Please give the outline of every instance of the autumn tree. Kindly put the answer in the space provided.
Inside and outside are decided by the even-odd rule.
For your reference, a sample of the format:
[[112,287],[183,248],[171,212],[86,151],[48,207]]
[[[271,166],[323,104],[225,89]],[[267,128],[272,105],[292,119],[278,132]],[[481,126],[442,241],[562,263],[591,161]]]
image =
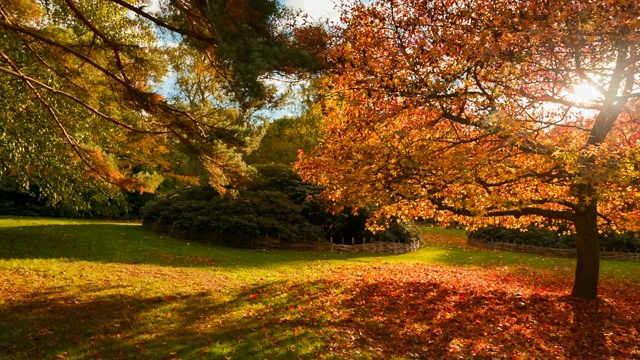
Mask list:
[[[300,45],[293,33],[295,14],[274,0],[212,1],[170,0],[157,2],[158,8],[151,7],[152,2],[117,0],[9,0],[0,2],[0,183],[13,183],[26,190],[37,185],[53,203],[80,191],[102,187],[106,197],[117,188],[144,191],[153,190],[161,179],[160,174],[176,172],[176,151],[197,162],[212,185],[221,189],[251,171],[242,161],[242,154],[255,143],[255,111],[274,100],[274,89],[262,80],[271,73],[294,74],[314,68],[317,57]],[[172,91],[161,91],[168,78]]]
[[343,12],[343,24],[328,54],[335,69],[326,79],[328,117],[321,146],[297,164],[305,179],[310,179],[327,188],[326,197],[336,202],[377,205],[379,220],[389,216],[433,218],[445,224],[454,220],[474,229],[491,223],[520,229],[530,224],[570,224],[576,233],[578,250],[573,297],[596,298],[599,268],[598,232],[606,227],[617,230],[640,230],[640,176],[640,73],[640,4],[634,1],[532,0],[463,1],[449,0],[394,0],[350,5]]

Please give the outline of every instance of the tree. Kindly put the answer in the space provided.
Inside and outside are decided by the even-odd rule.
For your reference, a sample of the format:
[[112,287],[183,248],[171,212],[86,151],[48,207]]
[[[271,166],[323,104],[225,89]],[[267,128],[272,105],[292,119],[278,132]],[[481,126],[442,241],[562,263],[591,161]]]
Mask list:
[[317,97],[317,85],[315,81],[303,85],[292,95],[293,101],[297,102],[299,115],[285,117],[266,123],[266,131],[260,142],[259,147],[244,158],[248,164],[267,164],[272,163],[290,166],[295,163],[299,151],[310,151],[318,144],[320,137],[320,128],[322,121],[322,114]]
[[[108,0],[6,0],[0,4],[0,137],[0,186],[5,183],[19,184],[25,191],[37,186],[53,204],[85,190],[102,187],[107,197],[116,193],[118,188],[150,192],[159,184],[159,174],[171,173],[184,167],[174,163],[176,159],[196,159],[211,184],[221,189],[252,171],[242,161],[242,155],[255,141],[255,111],[271,102],[275,93],[262,79],[272,73],[295,74],[314,67],[316,56],[306,51],[293,36],[294,14],[274,0],[214,1],[181,0],[159,1],[160,11],[148,7],[146,1]],[[166,99],[159,87],[169,75],[177,77],[175,96]],[[180,71],[168,65],[180,63]]]
[[393,0],[366,5],[358,3],[346,8],[329,56],[335,70],[326,77],[327,115],[322,145],[297,164],[303,176],[327,188],[326,197],[335,201],[380,205],[379,220],[389,215],[434,218],[444,223],[455,221],[474,229],[489,223],[521,229],[532,223],[570,224],[576,233],[578,254],[572,296],[596,298],[599,268],[598,230],[609,228],[619,231],[640,229],[640,176],[640,71],[640,5],[636,2],[567,0],[553,1],[517,1]]
[[[99,203],[109,203],[111,198],[118,198],[120,193],[112,186],[105,186],[100,177],[128,189],[152,189],[156,184],[135,180],[135,174],[128,174],[116,167],[113,155],[118,146],[127,142],[126,132],[120,131],[103,120],[118,122],[132,129],[137,125],[135,112],[125,106],[119,108],[113,105],[119,98],[107,82],[101,82],[99,71],[75,56],[74,52],[106,70],[98,64],[107,62],[110,56],[80,25],[78,21],[71,21],[72,16],[62,11],[59,3],[48,2],[47,12],[35,2],[23,1],[11,1],[1,4],[0,47],[0,100],[3,111],[0,115],[0,130],[2,137],[0,149],[1,185],[3,189],[20,189],[46,199],[54,205],[63,201],[70,210],[82,211]],[[121,41],[127,31],[134,29],[135,22],[127,20],[124,12],[112,7],[97,4],[90,9],[96,23],[106,26],[113,37]],[[129,41],[145,43],[151,40],[150,28],[139,28]],[[131,69],[131,73],[145,77],[162,76],[162,66],[150,66],[142,73]],[[158,53],[150,50],[143,59],[148,59]],[[86,197],[86,193],[91,193],[91,202]],[[140,128],[139,135],[147,132]],[[67,24],[59,27],[53,24]],[[15,31],[6,27],[16,27]]]

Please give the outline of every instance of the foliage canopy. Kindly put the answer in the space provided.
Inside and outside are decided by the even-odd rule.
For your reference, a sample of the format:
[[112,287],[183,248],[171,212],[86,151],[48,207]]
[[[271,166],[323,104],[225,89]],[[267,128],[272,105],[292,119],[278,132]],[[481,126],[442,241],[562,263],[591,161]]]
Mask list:
[[[242,161],[242,155],[254,147],[261,134],[254,128],[261,120],[254,112],[276,101],[273,88],[262,80],[271,73],[294,74],[314,68],[317,58],[294,38],[294,13],[273,0],[234,1],[218,0],[206,2],[191,0],[159,1],[159,9],[150,8],[145,1],[108,0],[10,0],[0,3],[0,109],[0,187],[20,187],[26,192],[38,188],[38,194],[54,204],[64,200],[80,208],[87,204],[81,192],[94,191],[108,200],[120,187],[131,191],[153,191],[164,177],[195,181],[194,176],[205,174],[210,184],[221,189],[252,172]],[[314,34],[316,28],[310,25],[302,29]],[[160,90],[162,86],[173,86],[172,92]],[[167,78],[175,79],[174,85],[166,83]]]

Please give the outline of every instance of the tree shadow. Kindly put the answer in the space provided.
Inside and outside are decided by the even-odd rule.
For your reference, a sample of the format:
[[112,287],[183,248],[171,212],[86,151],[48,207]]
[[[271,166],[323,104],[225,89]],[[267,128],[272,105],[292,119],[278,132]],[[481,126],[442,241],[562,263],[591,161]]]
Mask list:
[[[277,297],[287,293],[287,300],[279,306],[269,306],[261,311],[253,328],[272,329],[286,323],[289,328],[311,329],[316,335],[326,339],[319,352],[335,354],[339,358],[348,358],[364,350],[365,358],[370,357],[383,359],[396,357],[419,358],[583,358],[595,359],[630,358],[640,357],[639,316],[626,314],[612,304],[599,300],[588,301],[550,294],[523,294],[505,291],[475,291],[461,287],[444,286],[436,281],[374,281],[345,287],[339,283],[313,282],[294,286],[279,284],[250,288],[237,297],[241,301],[256,294],[261,298]],[[297,334],[279,338],[280,343],[285,344],[304,340]],[[228,333],[242,338],[242,330],[234,330]],[[266,356],[256,358],[269,358],[270,351],[251,353]],[[249,325],[240,321],[233,326],[239,329]],[[341,294],[336,299],[330,294]]]
[[[164,321],[171,308],[171,302],[178,301],[183,302],[184,306],[197,312],[197,304],[207,294],[196,294],[169,301],[166,297],[139,297],[116,294],[103,294],[106,291],[115,289],[101,287],[81,287],[71,292],[67,291],[36,293],[31,294],[31,298],[3,309],[0,313],[0,322],[11,325],[13,330],[3,334],[0,349],[0,357],[8,359],[39,359],[71,356],[77,358],[148,358],[155,347],[161,347],[165,356],[174,351],[190,355],[197,353],[207,342],[195,336],[180,337],[181,342],[171,341],[172,333],[180,331],[181,322]],[[82,292],[84,296],[89,296],[91,300],[79,300],[76,292]]]
[[[284,290],[292,290],[284,294],[288,298],[302,295],[306,286],[314,286],[311,282],[288,288],[282,288],[285,281],[245,289],[229,299],[223,300],[209,293],[198,293],[189,295],[142,297],[118,294],[104,294],[117,289],[100,287],[81,287],[33,292],[28,299],[6,306],[0,312],[0,323],[12,329],[0,335],[0,359],[82,358],[113,359],[139,358],[144,359],[171,358],[181,359],[204,358],[216,359],[235,358],[239,359],[304,358],[318,358],[318,350],[325,345],[324,340],[312,346],[310,350],[296,350],[296,344],[315,337],[314,332],[296,333],[295,327],[309,323],[303,318],[286,321],[278,315],[296,302],[265,304],[261,300],[272,300]],[[279,334],[269,335],[264,329],[281,329]],[[79,300],[78,292],[89,298]]]
[[68,287],[33,293],[23,300],[1,307],[0,322],[14,330],[0,336],[0,357],[11,359],[53,358],[59,355],[86,358],[155,358],[268,359],[279,358],[314,359],[322,357],[349,358],[484,358],[632,358],[640,356],[639,317],[637,313],[624,313],[613,304],[602,301],[582,301],[556,295],[522,294],[500,290],[480,291],[460,285],[442,283],[436,279],[410,281],[368,280],[352,276],[342,281],[337,278],[309,281],[280,281],[245,287],[228,296],[203,292],[177,296],[135,296],[114,288],[94,287]]

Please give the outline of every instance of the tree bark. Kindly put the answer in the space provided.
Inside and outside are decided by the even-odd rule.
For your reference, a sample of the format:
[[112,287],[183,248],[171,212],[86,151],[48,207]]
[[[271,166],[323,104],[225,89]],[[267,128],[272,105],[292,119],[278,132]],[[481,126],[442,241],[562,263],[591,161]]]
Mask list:
[[597,204],[595,200],[584,206],[584,208],[576,212],[575,227],[577,242],[577,261],[574,285],[571,295],[574,297],[593,299],[597,298],[597,291],[599,275],[599,258],[600,254],[599,241],[599,237],[597,221]]

